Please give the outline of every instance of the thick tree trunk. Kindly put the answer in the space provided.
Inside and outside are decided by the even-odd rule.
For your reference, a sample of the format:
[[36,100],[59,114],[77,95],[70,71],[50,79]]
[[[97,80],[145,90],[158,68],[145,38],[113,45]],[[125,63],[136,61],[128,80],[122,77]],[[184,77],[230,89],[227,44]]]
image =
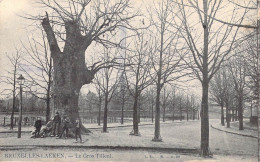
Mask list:
[[[79,111],[78,104],[79,92],[82,86],[83,85],[93,79],[94,75],[93,75],[89,73],[89,75],[84,74],[82,69],[85,69],[85,62],[80,61],[80,60],[75,60],[78,62],[74,62],[74,57],[78,56],[78,59],[79,59],[80,54],[84,53],[84,51],[73,51],[70,53],[64,53],[58,58],[60,59],[54,59],[54,105],[57,111],[63,115],[67,115],[72,123],[74,123],[76,119],[79,119],[82,126],[82,132],[88,133],[91,132],[86,129],[84,129],[81,121],[79,117]],[[82,59],[85,60],[84,56]]]
[[223,108],[224,106],[222,102],[221,107],[221,125],[224,126],[225,125],[224,118],[224,109]]
[[210,152],[209,151],[209,127],[208,110],[208,81],[205,79],[204,78],[202,85],[203,90],[202,99],[201,119],[201,156],[209,156]]

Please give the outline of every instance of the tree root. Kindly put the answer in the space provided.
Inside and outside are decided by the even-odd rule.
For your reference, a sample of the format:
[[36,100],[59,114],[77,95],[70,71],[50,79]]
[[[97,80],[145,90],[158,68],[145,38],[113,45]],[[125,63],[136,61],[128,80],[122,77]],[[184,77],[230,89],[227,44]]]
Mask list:
[[83,134],[87,134],[87,135],[93,132],[90,131],[90,130],[85,127],[86,126],[81,125],[81,133]]

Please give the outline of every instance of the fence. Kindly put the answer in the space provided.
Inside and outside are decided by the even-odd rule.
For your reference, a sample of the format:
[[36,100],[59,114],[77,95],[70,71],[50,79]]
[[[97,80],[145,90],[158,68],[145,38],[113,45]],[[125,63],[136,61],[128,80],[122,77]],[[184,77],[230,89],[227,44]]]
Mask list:
[[[36,120],[36,117],[32,116],[31,117],[25,116],[24,118],[23,116],[22,125],[25,126],[33,126]],[[1,121],[1,125],[5,127],[6,126],[10,126],[11,124],[11,117],[8,117],[4,116]],[[14,116],[13,121],[14,126],[16,126],[18,122],[19,118],[20,117],[15,117]]]

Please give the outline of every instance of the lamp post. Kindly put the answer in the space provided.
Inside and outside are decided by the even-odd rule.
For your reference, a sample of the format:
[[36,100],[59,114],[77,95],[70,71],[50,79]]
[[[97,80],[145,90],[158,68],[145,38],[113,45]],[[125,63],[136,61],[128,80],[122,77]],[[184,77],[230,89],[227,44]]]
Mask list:
[[18,129],[18,138],[21,138],[21,131],[22,117],[22,86],[24,83],[25,78],[24,78],[21,74],[18,79],[17,77],[18,81],[18,82],[20,86],[20,99],[19,110],[19,114]]

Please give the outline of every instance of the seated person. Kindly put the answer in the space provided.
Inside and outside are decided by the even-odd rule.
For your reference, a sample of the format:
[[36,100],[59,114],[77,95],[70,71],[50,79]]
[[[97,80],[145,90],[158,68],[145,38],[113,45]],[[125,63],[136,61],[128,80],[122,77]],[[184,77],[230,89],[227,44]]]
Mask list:
[[[43,138],[50,135],[52,131],[52,129],[53,121],[50,120],[46,125],[45,127],[40,130],[39,135],[42,139]],[[35,138],[37,131],[36,129],[30,133],[32,134],[31,138]]]
[[50,135],[52,131],[53,127],[53,122],[51,119],[41,131],[40,134],[42,138],[43,138]]

